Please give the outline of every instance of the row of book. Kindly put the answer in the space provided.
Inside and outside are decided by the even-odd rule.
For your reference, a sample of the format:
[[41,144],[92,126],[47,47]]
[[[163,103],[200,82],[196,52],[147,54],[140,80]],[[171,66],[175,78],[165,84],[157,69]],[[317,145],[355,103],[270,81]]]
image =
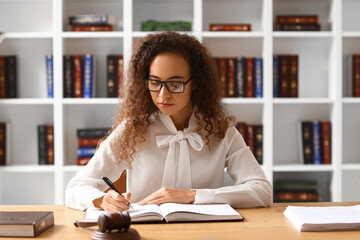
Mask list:
[[274,202],[317,202],[320,200],[317,183],[316,181],[302,180],[282,180],[274,182]]
[[318,15],[277,15],[275,21],[274,31],[320,31],[320,25],[318,19]]
[[79,15],[71,16],[68,18],[68,22],[70,26],[71,31],[113,31],[114,27],[118,24],[118,19],[117,17],[105,14],[90,14],[88,15]]
[[237,122],[235,126],[238,130],[254,155],[259,164],[263,164],[263,126],[260,124],[252,124],[244,122]]
[[39,165],[54,165],[54,129],[53,125],[42,124],[37,126],[38,140],[38,161]]
[[331,121],[301,121],[301,139],[300,143],[302,144],[301,149],[301,158],[304,164],[331,164]]
[[298,97],[298,79],[299,59],[298,55],[274,55],[273,60],[273,96],[277,98],[277,97],[281,97],[294,98]]
[[234,58],[220,57],[214,58],[214,59],[218,68],[221,84],[221,97],[238,97],[259,98],[263,97],[263,59],[255,57],[240,57]]
[[17,96],[17,56],[13,55],[10,55],[6,56],[1,54],[0,59],[0,98],[16,98]]
[[107,128],[86,128],[82,129],[78,129],[77,132],[78,143],[77,158],[77,165],[85,165],[88,163],[95,153],[99,140],[103,138],[107,133],[109,129]]
[[349,65],[350,69],[350,84],[349,84],[351,88],[350,91],[352,97],[360,97],[360,54],[352,54],[349,59],[350,61]]

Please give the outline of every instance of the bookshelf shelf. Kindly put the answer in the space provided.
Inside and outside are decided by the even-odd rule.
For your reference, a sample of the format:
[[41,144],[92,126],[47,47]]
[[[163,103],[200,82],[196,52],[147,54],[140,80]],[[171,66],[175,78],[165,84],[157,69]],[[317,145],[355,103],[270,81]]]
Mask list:
[[[192,22],[192,31],[187,32],[205,43],[214,57],[263,57],[263,98],[223,98],[222,102],[230,113],[240,121],[263,125],[263,143],[264,159],[261,167],[271,182],[285,178],[309,179],[319,181],[322,201],[344,201],[359,200],[360,193],[347,188],[349,184],[360,185],[360,149],[358,145],[360,141],[360,98],[353,98],[348,91],[347,67],[343,60],[347,55],[359,53],[360,25],[360,1],[352,0],[226,0],[222,1],[212,0],[99,0],[0,0],[0,30],[6,32],[6,38],[0,46],[0,55],[18,55],[18,99],[0,99],[0,122],[10,122],[12,131],[9,166],[0,167],[0,204],[64,204],[64,190],[68,182],[82,166],[76,166],[77,147],[76,128],[110,127],[118,105],[123,99],[106,98],[106,54],[123,54],[126,71],[135,40],[154,32],[141,32],[141,23],[150,19],[161,21],[173,21],[182,20]],[[332,129],[332,165],[301,165],[299,150],[299,122],[303,120],[330,120]],[[63,98],[63,55],[92,53],[96,60],[96,97],[88,99]],[[298,98],[273,98],[273,56],[280,54],[297,54],[299,58]],[[113,32],[71,32],[68,23],[68,16],[103,13],[118,17],[118,25]],[[287,32],[273,31],[276,15],[318,14],[322,32]],[[54,124],[55,166],[38,166],[38,159],[36,126],[42,124]],[[33,189],[37,192],[49,191],[49,196],[41,200],[33,198],[33,192],[27,193],[28,198],[19,198],[6,183],[5,179],[25,181],[34,178],[35,183],[15,187],[21,190]],[[212,23],[251,23],[252,32],[211,32],[208,27]],[[54,99],[47,99],[45,57],[48,53],[54,55]]]

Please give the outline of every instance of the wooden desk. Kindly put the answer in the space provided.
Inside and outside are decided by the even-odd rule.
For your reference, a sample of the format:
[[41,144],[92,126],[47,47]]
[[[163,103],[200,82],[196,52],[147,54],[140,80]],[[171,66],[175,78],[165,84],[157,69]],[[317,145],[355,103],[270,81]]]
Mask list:
[[[279,240],[284,239],[288,240],[297,239],[318,239],[335,240],[359,239],[360,231],[318,232],[298,232],[282,214],[288,204],[275,204],[270,208],[238,209],[246,220],[241,222],[194,223],[152,224],[133,224],[132,227],[137,229],[143,239],[205,239],[209,240],[226,239],[264,239],[268,240],[273,239]],[[85,229],[74,227],[73,222],[78,219],[83,219],[85,213],[83,212],[67,208],[64,206],[39,206],[33,205],[31,206],[0,206],[0,211],[28,211],[33,210],[54,211],[55,219],[55,226],[40,235],[35,239],[75,239],[79,240],[86,239],[90,239],[96,227]],[[360,202],[353,202],[351,203],[312,203],[290,204],[293,205],[323,206],[342,205],[351,205],[360,204]]]

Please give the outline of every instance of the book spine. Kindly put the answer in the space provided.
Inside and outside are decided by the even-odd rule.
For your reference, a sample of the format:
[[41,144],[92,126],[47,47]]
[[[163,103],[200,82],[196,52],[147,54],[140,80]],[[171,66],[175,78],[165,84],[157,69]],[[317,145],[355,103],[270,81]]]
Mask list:
[[253,125],[249,124],[247,124],[247,144],[254,155],[254,130]]
[[69,19],[69,25],[110,25],[115,24],[116,17],[110,17],[109,15],[105,15],[101,14],[99,15],[84,15],[70,16]]
[[74,58],[74,67],[73,65],[74,73],[74,97],[77,98],[82,98],[83,93],[82,92],[83,75],[82,62],[82,56],[80,55],[75,55]]
[[321,139],[321,135],[320,124],[318,121],[314,121],[316,122],[313,122],[313,160],[314,164],[321,164],[322,162],[322,158]]
[[312,164],[314,163],[313,158],[313,123],[309,121],[305,121],[301,123],[302,142],[303,160],[304,164]]
[[235,59],[233,58],[228,58],[227,60],[228,68],[228,72],[227,70],[228,76],[228,87],[227,96],[230,97],[235,97]]
[[94,97],[94,77],[93,70],[94,72],[93,66],[94,60],[92,55],[90,54],[86,54],[84,57],[84,65],[83,90],[83,97],[86,98],[90,98]]
[[38,162],[40,165],[44,165],[48,164],[47,144],[47,126],[45,125],[39,125],[38,128],[38,155],[39,157]]
[[275,202],[315,202],[319,201],[319,194],[316,192],[276,192],[275,195]]
[[54,132],[53,125],[47,125],[46,127],[47,145],[47,158],[48,160],[47,164],[52,165],[54,165]]
[[71,31],[113,31],[113,26],[109,25],[105,25],[107,26],[71,26]]
[[249,24],[210,24],[209,29],[211,31],[251,31],[251,25]]
[[47,97],[49,98],[53,98],[54,96],[53,87],[54,83],[53,82],[54,78],[53,73],[53,55],[46,55],[46,70],[47,88]]
[[64,58],[64,62],[63,67],[64,65],[63,72],[64,90],[64,97],[66,98],[70,98],[74,97],[74,78],[73,61],[73,56],[69,55],[65,55]]
[[6,90],[6,67],[5,56],[0,56],[0,98],[5,98],[7,97]]
[[263,59],[261,58],[255,58],[255,81],[255,97],[258,98],[262,98],[263,96]]
[[17,96],[17,60],[16,56],[8,56],[5,58],[6,72],[6,78],[5,76],[6,82],[6,88],[7,94],[6,92],[7,98],[16,98]]
[[90,147],[97,146],[98,142],[99,142],[100,138],[79,138],[78,141],[78,146],[81,147]]
[[6,149],[6,130],[6,123],[0,123],[0,166],[2,166],[6,165],[6,158],[7,154]]
[[246,58],[246,97],[250,97],[250,98],[255,96],[254,87],[254,58]]
[[91,157],[95,154],[96,150],[96,147],[79,147],[77,151],[78,158],[79,157]]
[[116,88],[117,90],[117,65],[118,67],[117,60],[117,56],[115,55],[108,55],[107,58],[107,96],[110,97],[117,97]]
[[287,55],[282,55],[281,54],[279,63],[280,65],[280,97],[288,97],[289,83],[289,65],[288,60],[289,56]]
[[276,23],[281,24],[311,24],[318,23],[318,16],[316,15],[280,15],[276,16]]
[[274,183],[274,190],[280,192],[290,192],[288,191],[297,192],[316,192],[318,187],[316,181],[310,181],[300,180],[296,181],[292,180],[282,180]]
[[105,128],[90,128],[86,129],[78,129],[77,132],[77,138],[100,138],[105,137],[109,129]]
[[353,97],[360,97],[360,54],[356,54],[354,55],[353,56]]
[[237,88],[237,97],[245,97],[246,95],[246,88],[245,71],[245,59],[240,57],[238,57],[236,62],[237,70],[237,80],[236,78],[237,84],[236,83]]
[[321,29],[321,28],[320,24],[316,24],[318,23],[314,24],[276,24],[275,27],[274,31],[320,31]]
[[38,236],[39,235],[49,228],[54,225],[54,214],[53,212],[49,212],[47,215],[37,221],[36,220],[33,224],[34,228],[34,237]]
[[259,164],[263,164],[263,126],[261,125],[255,125],[253,126],[254,132],[254,155]]
[[273,97],[275,98],[280,97],[280,80],[279,69],[279,56],[274,56],[273,59]]
[[247,142],[247,126],[245,122],[238,122],[236,125],[237,130],[239,131],[245,142],[246,140]]
[[322,160],[323,164],[331,164],[331,125],[330,121],[322,121],[321,124],[321,128],[322,144],[323,154],[323,158]]
[[227,96],[227,81],[226,77],[227,73],[227,62],[226,58],[219,58],[219,70],[220,74],[221,92],[221,96],[222,98],[226,98]]
[[290,69],[290,97],[296,98],[297,96],[298,98],[298,55],[293,55],[289,58],[291,58]]
[[123,56],[121,55],[118,56],[117,79],[117,85],[116,90],[117,96],[122,97],[124,96],[123,92],[124,86],[124,73],[123,75],[124,63]]

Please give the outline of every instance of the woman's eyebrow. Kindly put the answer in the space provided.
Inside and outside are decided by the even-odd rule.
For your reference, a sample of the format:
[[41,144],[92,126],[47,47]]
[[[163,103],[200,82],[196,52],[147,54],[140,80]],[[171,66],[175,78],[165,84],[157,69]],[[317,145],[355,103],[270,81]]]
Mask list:
[[[180,79],[184,79],[184,77],[183,76],[179,76],[175,75],[175,76],[170,77],[166,80]],[[152,78],[161,79],[161,78],[155,75],[149,75],[149,79],[151,77]]]

